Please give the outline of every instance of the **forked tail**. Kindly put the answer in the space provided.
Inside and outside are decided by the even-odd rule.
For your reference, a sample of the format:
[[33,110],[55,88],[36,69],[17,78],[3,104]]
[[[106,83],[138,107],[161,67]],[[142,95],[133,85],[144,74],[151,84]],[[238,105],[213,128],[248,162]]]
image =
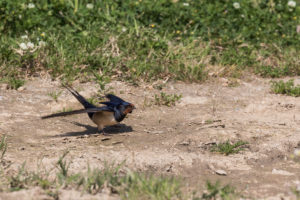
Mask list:
[[[63,85],[67,90],[71,92],[74,97],[83,105],[85,109],[94,108],[95,108],[97,107],[87,101],[84,97],[79,94],[76,90],[69,86],[63,84]],[[92,118],[94,113],[88,112],[88,115],[91,120]]]

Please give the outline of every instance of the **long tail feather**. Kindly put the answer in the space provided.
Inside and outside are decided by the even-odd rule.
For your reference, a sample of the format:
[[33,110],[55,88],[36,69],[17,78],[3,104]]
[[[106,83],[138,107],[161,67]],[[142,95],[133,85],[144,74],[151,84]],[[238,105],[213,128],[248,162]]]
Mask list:
[[64,112],[62,112],[49,115],[43,116],[42,115],[41,119],[44,119],[56,117],[64,116],[76,114],[86,113],[88,111],[85,109],[81,109],[79,110]]
[[82,109],[78,110],[64,112],[56,113],[49,115],[43,116],[40,118],[44,119],[56,117],[71,115],[85,113],[93,113],[103,111],[113,112],[112,110],[106,107],[97,107],[95,108]]
[[86,109],[88,108],[92,108],[97,107],[87,101],[84,97],[79,94],[76,90],[69,86],[65,85],[62,85],[78,100]]

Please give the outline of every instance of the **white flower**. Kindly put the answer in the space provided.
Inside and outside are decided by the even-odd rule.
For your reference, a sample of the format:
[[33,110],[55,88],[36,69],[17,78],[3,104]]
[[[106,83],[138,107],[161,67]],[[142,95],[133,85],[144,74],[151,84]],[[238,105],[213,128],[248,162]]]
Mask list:
[[189,3],[183,3],[183,6],[189,6]]
[[28,39],[28,36],[26,35],[22,35],[21,38],[24,39]]
[[93,9],[94,7],[94,5],[90,3],[89,3],[85,6],[89,9]]
[[300,25],[297,25],[296,30],[297,33],[300,34]]
[[39,46],[45,46],[46,44],[47,43],[43,41],[39,41]]
[[296,7],[296,2],[292,0],[291,0],[289,1],[288,2],[288,6],[294,8]]
[[19,45],[22,50],[27,50],[28,48],[26,44],[24,43],[20,43]]
[[122,32],[126,32],[128,30],[124,27],[122,27]]
[[298,156],[299,158],[300,154],[300,149],[295,149],[294,152],[294,156]]
[[34,44],[32,42],[28,42],[27,45],[28,48],[34,48]]
[[28,6],[29,9],[35,8],[35,4],[31,3],[29,3]]
[[240,7],[240,3],[236,2],[235,3],[234,1],[233,6],[235,9],[239,9]]

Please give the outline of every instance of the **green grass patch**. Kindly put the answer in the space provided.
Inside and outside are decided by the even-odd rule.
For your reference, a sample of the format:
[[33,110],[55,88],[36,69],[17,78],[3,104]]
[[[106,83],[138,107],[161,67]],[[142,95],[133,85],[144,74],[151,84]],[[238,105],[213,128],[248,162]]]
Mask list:
[[156,95],[155,93],[154,100],[154,104],[157,105],[163,105],[171,107],[169,106],[175,106],[176,102],[178,102],[182,97],[182,95],[172,94],[167,94],[163,92],[161,92],[160,95]]
[[6,136],[2,136],[0,144],[0,149],[1,155],[0,160],[2,160],[6,152],[7,148],[7,144],[6,139],[7,139]]
[[0,82],[8,84],[8,88],[11,89],[15,89],[15,90],[24,85],[25,84],[25,80],[21,79],[17,77],[7,77],[9,78],[4,78],[0,79]]
[[53,92],[49,92],[48,95],[53,98],[53,100],[57,102],[58,101],[58,97],[62,94],[62,91],[51,91]]
[[249,143],[248,142],[242,141],[238,141],[234,143],[229,142],[231,141],[226,141],[226,142],[218,144],[213,145],[210,150],[213,152],[217,152],[223,154],[228,155],[237,153],[245,149],[245,145]]
[[25,167],[25,163],[19,168],[16,174],[7,177],[8,189],[10,191],[17,191],[23,189],[27,189],[34,186],[38,186],[47,191],[48,196],[58,196],[59,194],[54,191],[60,188],[75,188],[78,190],[92,194],[101,193],[103,189],[108,189],[112,193],[120,195],[124,199],[151,199],[155,200],[174,199],[182,199],[181,185],[177,178],[150,175],[129,171],[125,173],[120,171],[122,164],[118,165],[105,165],[104,169],[91,169],[89,166],[86,173],[71,173],[69,170],[70,163],[66,159],[67,152],[65,152],[59,159],[56,164],[57,173],[54,178],[49,176],[49,172],[42,171],[34,172],[27,171]]
[[208,181],[206,185],[206,190],[199,198],[196,192],[183,194],[184,186],[181,182],[180,178],[136,172],[130,170],[123,167],[124,162],[118,165],[112,164],[105,164],[103,169],[93,168],[88,167],[86,172],[75,173],[70,171],[70,162],[66,159],[68,152],[67,150],[57,161],[55,167],[48,171],[38,167],[38,169],[34,171],[27,171],[25,162],[20,166],[16,173],[9,173],[4,176],[4,170],[1,175],[2,184],[0,186],[0,191],[18,191],[24,189],[29,189],[37,186],[43,189],[47,195],[56,199],[59,199],[59,189],[74,189],[81,192],[96,195],[103,192],[103,190],[107,190],[112,194],[118,195],[122,199],[137,200],[141,199],[158,200],[168,200],[172,199],[177,200],[188,199],[192,198],[193,200],[208,199],[234,199],[236,195],[234,188],[228,185],[222,186],[218,181],[214,184]]
[[211,66],[222,66],[229,75],[235,77],[241,76],[242,70],[249,69],[263,76],[275,77],[300,74],[299,62],[300,58],[299,48],[300,44],[300,35],[297,31],[297,26],[300,22],[300,14],[299,3],[295,6],[288,4],[288,0],[276,0],[271,2],[259,0],[239,1],[239,7],[234,6],[235,1],[213,1],[209,0],[197,1],[183,1],[159,0],[154,3],[150,0],[136,1],[112,1],[108,0],[98,1],[48,1],[2,0],[0,4],[0,34],[0,77],[6,78],[13,77],[10,83],[14,89],[20,87],[22,77],[35,76],[42,72],[47,71],[54,79],[58,77],[67,83],[76,80],[91,81],[96,73],[95,80],[103,90],[106,83],[112,79],[127,81],[133,84],[138,84],[140,80],[151,81],[159,79],[178,80],[193,82],[205,81]]
[[296,198],[298,200],[300,199],[300,193],[299,188],[294,187],[293,189],[292,187],[292,191]]
[[283,80],[277,81],[272,81],[271,84],[271,90],[276,94],[286,94],[284,95],[299,97],[300,95],[300,85],[295,86],[294,84],[294,80],[292,79],[286,82],[282,81]]
[[213,200],[218,199],[227,200],[238,199],[234,188],[229,185],[222,186],[220,183],[221,182],[212,183],[208,181],[206,184],[207,188],[207,192],[205,192],[202,196],[202,198],[195,198],[192,200],[201,200],[199,199],[208,200]]

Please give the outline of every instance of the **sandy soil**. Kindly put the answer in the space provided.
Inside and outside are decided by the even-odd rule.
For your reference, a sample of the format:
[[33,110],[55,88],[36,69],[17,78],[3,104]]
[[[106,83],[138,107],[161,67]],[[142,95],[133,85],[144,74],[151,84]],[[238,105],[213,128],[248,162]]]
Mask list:
[[[228,87],[224,79],[203,84],[168,83],[161,91],[171,94],[182,94],[183,98],[176,106],[172,107],[149,105],[155,94],[161,92],[146,84],[136,87],[120,82],[113,82],[108,85],[114,93],[135,104],[137,109],[118,126],[105,129],[109,136],[98,134],[95,126],[85,114],[44,120],[39,117],[66,108],[81,108],[81,106],[69,92],[59,86],[59,82],[54,82],[47,79],[39,79],[28,81],[19,91],[0,89],[0,134],[8,135],[8,149],[4,159],[11,164],[10,169],[15,170],[25,161],[28,169],[34,170],[42,166],[46,169],[53,167],[62,153],[66,150],[70,151],[68,158],[71,162],[70,169],[74,171],[83,171],[87,169],[87,162],[92,167],[102,167],[105,161],[119,163],[126,160],[126,167],[136,170],[183,177],[184,182],[192,189],[204,190],[205,180],[220,180],[223,184],[228,183],[237,188],[238,192],[246,198],[261,199],[295,199],[290,189],[300,184],[300,164],[289,158],[295,148],[300,147],[300,103],[299,98],[271,94],[269,80],[253,77],[248,81],[242,81],[238,87]],[[249,142],[249,148],[237,154],[226,156],[210,152],[208,147],[213,143],[219,143],[227,140],[243,140]],[[33,196],[39,199],[48,199],[38,187],[29,190],[12,193],[0,193],[0,199],[16,199],[18,195],[29,200]],[[90,83],[73,85],[83,96],[88,97],[95,95],[98,89],[97,85]],[[63,91],[56,102],[47,94],[52,91]],[[72,199],[72,195],[76,195],[76,190],[61,197],[61,199]],[[224,170],[228,175],[222,176],[216,174],[216,170]],[[214,122],[211,124],[205,124],[206,119]],[[82,199],[92,199],[88,196],[82,196]],[[296,83],[300,83],[300,79],[296,78]]]

